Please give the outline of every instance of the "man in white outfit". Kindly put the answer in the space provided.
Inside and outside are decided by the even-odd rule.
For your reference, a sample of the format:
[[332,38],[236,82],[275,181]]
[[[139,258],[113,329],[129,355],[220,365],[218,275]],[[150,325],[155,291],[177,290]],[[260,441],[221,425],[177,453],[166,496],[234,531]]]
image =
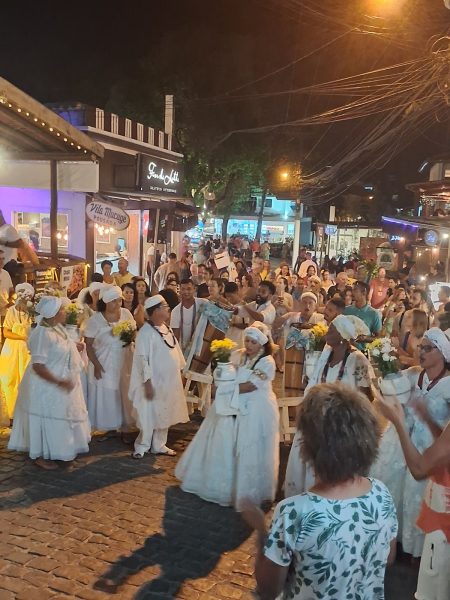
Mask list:
[[175,456],[176,452],[167,446],[168,428],[174,424],[189,421],[187,407],[181,375],[185,362],[178,342],[171,328],[166,325],[169,318],[169,306],[160,294],[147,299],[144,304],[147,321],[139,331],[137,336],[130,384],[129,395],[136,413],[136,422],[140,432],[135,442],[133,457],[137,459],[143,458],[146,452]]

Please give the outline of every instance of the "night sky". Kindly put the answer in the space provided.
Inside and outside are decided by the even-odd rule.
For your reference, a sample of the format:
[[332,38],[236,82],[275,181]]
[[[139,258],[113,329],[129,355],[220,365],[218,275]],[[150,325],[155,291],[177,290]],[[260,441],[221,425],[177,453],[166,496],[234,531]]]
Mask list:
[[[0,74],[41,101],[52,102],[77,100],[102,107],[115,109],[118,96],[129,101],[131,117],[140,117],[138,102],[151,104],[153,91],[170,92],[181,80],[199,99],[214,98],[246,84],[318,48],[344,32],[342,23],[374,22],[360,16],[363,5],[377,0],[338,0],[332,3],[305,0],[322,11],[330,10],[331,20],[301,9],[302,0],[131,0],[127,2],[79,1],[70,4],[52,0],[33,2],[27,1],[3,3],[0,26]],[[353,34],[347,35],[322,51],[272,77],[243,88],[239,94],[282,90],[338,78],[414,58],[424,52],[430,36],[450,28],[450,11],[446,11],[441,0],[410,0],[405,5],[401,17],[382,22],[388,34],[379,38]],[[300,117],[322,109],[325,102],[313,96],[293,96],[261,101],[213,105],[207,101],[205,106],[225,134],[232,121],[234,127],[251,127]],[[435,127],[424,135],[418,132],[417,140],[386,168],[386,174],[395,171],[402,180],[418,180],[417,167],[425,156],[450,151],[448,122]],[[344,136],[351,135],[353,124],[305,132],[306,143],[318,151],[328,150]],[[256,143],[265,143],[261,136]]]

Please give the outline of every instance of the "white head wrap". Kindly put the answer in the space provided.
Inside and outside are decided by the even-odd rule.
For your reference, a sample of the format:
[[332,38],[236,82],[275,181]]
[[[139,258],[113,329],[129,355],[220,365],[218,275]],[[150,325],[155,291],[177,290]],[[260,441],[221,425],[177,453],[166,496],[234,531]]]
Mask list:
[[264,345],[269,341],[269,337],[259,328],[251,326],[246,328],[244,332],[244,336],[249,338],[257,342],[262,345]]
[[91,294],[102,289],[102,288],[107,287],[107,284],[100,282],[93,282],[89,285],[88,289]]
[[158,294],[156,295],[146,299],[144,303],[144,307],[146,310],[155,306],[159,304],[167,304],[166,300],[165,299],[162,295]]
[[80,291],[77,297],[76,302],[77,306],[78,306],[82,308],[86,302],[86,297],[89,292],[90,294],[90,290],[89,287],[86,287],[81,290]]
[[100,290],[99,297],[105,304],[120,298],[122,298],[122,291],[119,286],[109,285],[105,285]]
[[348,315],[338,315],[331,323],[335,328],[343,339],[349,341],[355,339],[360,335],[369,335],[370,333],[369,329],[361,319],[357,317]]
[[318,283],[320,284],[321,282],[321,280],[318,276],[314,275],[313,275],[308,278],[309,283],[310,282]]
[[316,303],[318,302],[318,298],[317,297],[314,293],[310,291],[305,291],[307,292],[302,293],[301,298],[302,301],[305,298],[309,298],[313,299]]
[[20,283],[16,285],[15,290],[16,293],[22,292],[27,295],[31,298],[33,298],[35,293],[34,287],[30,284],[25,282],[26,283]]
[[62,298],[54,296],[43,296],[39,301],[36,307],[36,312],[38,312],[41,318],[53,318],[59,311],[62,305]]
[[444,357],[445,362],[450,362],[450,341],[446,334],[443,331],[436,327],[433,327],[426,331],[423,337],[427,339],[435,345]]

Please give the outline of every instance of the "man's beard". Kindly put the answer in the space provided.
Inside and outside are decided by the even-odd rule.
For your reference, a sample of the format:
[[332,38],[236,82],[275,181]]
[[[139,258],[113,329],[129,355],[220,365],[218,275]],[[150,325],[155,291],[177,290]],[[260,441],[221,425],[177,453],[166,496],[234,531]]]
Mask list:
[[262,296],[258,294],[255,299],[257,305],[259,306],[265,303],[266,301],[266,299],[262,298]]

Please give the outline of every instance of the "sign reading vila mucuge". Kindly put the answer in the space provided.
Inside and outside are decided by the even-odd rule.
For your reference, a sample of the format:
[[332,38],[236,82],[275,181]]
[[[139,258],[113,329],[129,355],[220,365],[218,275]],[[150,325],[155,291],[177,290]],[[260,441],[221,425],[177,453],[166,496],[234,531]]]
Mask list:
[[113,228],[117,230],[125,230],[129,225],[130,219],[128,214],[118,206],[98,200],[93,200],[86,205],[86,214],[89,219],[97,224]]

